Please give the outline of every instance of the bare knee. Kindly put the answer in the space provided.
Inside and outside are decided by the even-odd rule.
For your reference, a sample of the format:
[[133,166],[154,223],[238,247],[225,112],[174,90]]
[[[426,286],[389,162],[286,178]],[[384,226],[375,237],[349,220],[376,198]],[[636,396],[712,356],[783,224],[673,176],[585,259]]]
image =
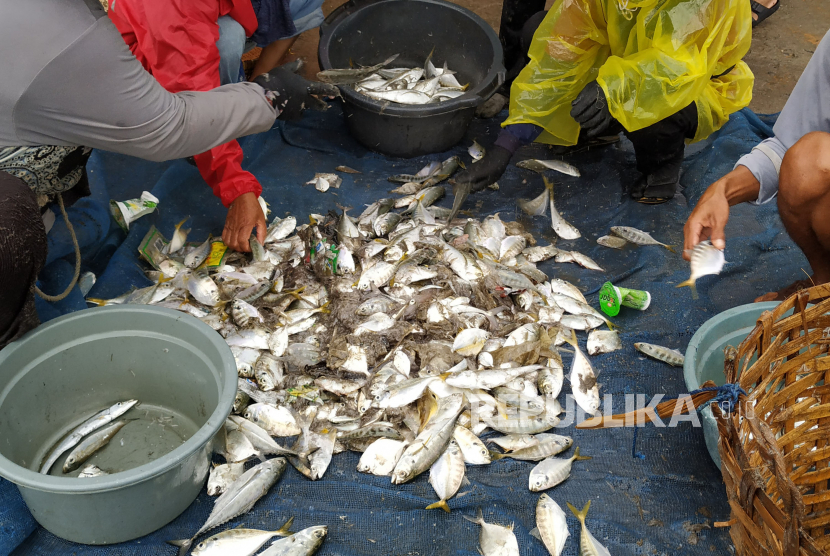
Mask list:
[[830,133],[820,132],[812,132],[803,137],[789,149],[782,162],[779,181],[779,208],[790,208],[803,207],[815,202],[826,195],[830,194]]

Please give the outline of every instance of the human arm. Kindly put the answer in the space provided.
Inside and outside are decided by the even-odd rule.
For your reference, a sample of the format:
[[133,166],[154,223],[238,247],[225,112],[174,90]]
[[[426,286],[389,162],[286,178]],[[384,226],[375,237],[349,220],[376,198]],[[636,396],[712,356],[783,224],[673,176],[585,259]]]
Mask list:
[[100,19],[41,71],[15,106],[15,132],[19,145],[82,145],[157,161],[182,158],[206,151],[235,138],[269,130],[278,113],[264,95],[261,87],[251,83],[235,84],[204,92],[185,92],[173,94],[167,91],[147,72],[130,52],[109,20]]
[[515,124],[533,124],[544,129],[539,141],[561,145],[575,145],[579,135],[579,124],[570,116],[571,102],[585,86],[596,78],[599,67],[610,51],[601,3],[594,0],[573,0],[555,3],[537,30],[528,53],[530,61],[514,82],[510,96],[510,114],[503,126],[511,126]]
[[513,155],[519,147],[534,141],[543,130],[539,127],[532,124],[515,124],[504,127],[493,146],[487,150],[483,159],[467,168],[456,176],[453,183],[460,184],[471,184],[471,192],[477,192],[494,183],[503,175]]
[[757,199],[760,188],[760,184],[747,167],[739,165],[727,175],[713,183],[703,194],[686,222],[684,229],[684,258],[689,259],[689,251],[703,240],[710,239],[715,247],[721,249],[725,248],[725,229],[729,216],[730,207],[740,203],[747,202]]

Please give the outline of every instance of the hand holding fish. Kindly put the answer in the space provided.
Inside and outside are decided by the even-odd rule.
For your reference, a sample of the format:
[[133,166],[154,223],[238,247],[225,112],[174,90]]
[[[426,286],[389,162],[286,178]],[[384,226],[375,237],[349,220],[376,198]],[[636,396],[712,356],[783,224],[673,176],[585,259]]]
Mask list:
[[725,249],[725,229],[729,216],[729,210],[731,206],[757,199],[760,189],[760,184],[747,167],[739,165],[731,172],[711,185],[702,196],[688,219],[684,229],[684,258],[691,261],[691,250],[703,240],[710,239],[713,246],[721,250]]
[[256,229],[256,236],[260,243],[264,243],[267,227],[265,216],[256,196],[252,191],[238,196],[229,207],[222,235],[223,242],[230,248],[240,252],[250,252],[249,239],[254,229]]

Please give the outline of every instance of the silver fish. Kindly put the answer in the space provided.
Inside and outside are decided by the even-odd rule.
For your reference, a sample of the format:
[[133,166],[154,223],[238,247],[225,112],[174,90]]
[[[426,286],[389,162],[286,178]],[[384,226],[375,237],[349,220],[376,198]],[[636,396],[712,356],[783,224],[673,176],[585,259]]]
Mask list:
[[423,430],[407,448],[396,465],[392,475],[392,483],[397,484],[402,484],[410,481],[428,469],[442,453],[451,440],[454,431],[456,420],[462,409],[462,397],[459,393],[441,400],[436,414]]
[[241,476],[244,472],[244,463],[225,463],[227,464],[216,465],[214,464],[210,471],[207,486],[207,494],[210,496],[218,496],[227,490],[228,486]]
[[484,148],[474,140],[474,142],[468,149],[468,153],[472,158],[474,163],[479,161],[484,157],[486,152]]
[[678,288],[687,286],[691,288],[694,300],[698,298],[696,287],[696,280],[707,275],[716,275],[720,273],[726,263],[724,255],[722,251],[716,248],[708,240],[700,243],[694,247],[691,253],[691,275],[689,279],[677,285]]
[[580,546],[580,551],[582,556],[611,556],[609,551],[590,533],[585,523],[586,518],[590,507],[591,501],[589,500],[581,511],[578,511],[571,503],[566,504],[571,511],[578,519],[581,525]]
[[481,526],[482,528],[479,540],[480,548],[480,552],[482,556],[520,556],[518,542],[513,532],[512,527],[506,527],[485,522],[481,509],[479,509],[477,517],[461,516],[466,519]]
[[65,461],[63,468],[63,473],[68,473],[74,470],[97,451],[107,445],[116,434],[127,424],[127,420],[119,420],[109,425],[104,428],[89,435],[74,448]]
[[213,510],[202,527],[189,539],[170,541],[168,543],[179,548],[178,556],[184,556],[190,548],[194,540],[202,534],[232,519],[249,511],[260,498],[266,494],[282,475],[287,465],[286,459],[281,457],[268,460],[252,468],[246,472],[229,486],[226,492],[216,499]]
[[175,226],[174,232],[170,242],[168,245],[167,253],[172,255],[179,251],[185,244],[187,236],[190,231],[189,229],[182,229],[183,224],[190,218],[186,217]]
[[457,425],[453,434],[453,438],[460,448],[465,463],[473,465],[480,465],[489,464],[491,460],[489,451],[484,444],[473,432],[466,428]]
[[49,454],[40,469],[40,473],[47,474],[53,465],[61,455],[75,446],[87,435],[96,430],[110,423],[124,414],[139,402],[135,399],[119,402],[97,413],[70,431],[66,436]]
[[390,476],[407,445],[405,441],[396,440],[389,438],[378,438],[365,450],[360,459],[357,468],[359,472],[372,474],[378,476]]
[[101,469],[97,466],[92,464],[88,464],[90,465],[85,466],[79,474],[77,478],[92,478],[96,477],[110,475]]
[[578,229],[569,223],[560,215],[555,206],[554,202],[553,183],[543,176],[544,183],[549,192],[549,201],[551,216],[551,225],[556,234],[563,239],[568,240],[573,240],[582,236]]
[[187,268],[194,269],[200,266],[206,259],[211,250],[211,246],[213,240],[211,236],[208,236],[208,239],[202,244],[187,254],[184,260],[184,264]]
[[357,83],[361,80],[393,62],[400,55],[396,54],[376,65],[358,68],[337,69],[323,70],[316,75],[321,82],[337,85]]
[[436,503],[428,505],[425,509],[434,509],[439,508],[450,514],[450,509],[446,501],[455,496],[465,479],[465,462],[462,452],[455,440],[451,440],[444,452],[433,464],[430,469],[429,482],[440,499]]
[[325,540],[327,533],[327,526],[314,526],[301,531],[283,539],[280,539],[271,544],[269,548],[263,552],[258,556],[311,556],[318,550]]
[[581,177],[580,171],[575,167],[567,162],[556,160],[549,160],[527,159],[516,163],[516,166],[525,169],[537,172],[542,173],[548,170],[553,170],[568,175],[576,177]]
[[650,357],[673,366],[682,367],[685,361],[685,357],[683,354],[676,350],[648,343],[639,342],[634,344],[635,348],[642,353]]
[[571,367],[570,378],[574,399],[579,406],[590,415],[594,416],[599,409],[600,402],[596,374],[587,358],[581,350],[577,342],[575,333],[571,331],[571,339],[565,339],[574,349],[574,356]]
[[248,406],[246,410],[244,417],[257,425],[273,436],[283,437],[299,435],[301,431],[293,414],[286,407],[277,407],[262,403],[259,403]]
[[569,534],[565,513],[557,503],[546,494],[543,493],[538,500],[536,507],[536,523],[537,527],[530,532],[531,535],[541,540],[544,544],[551,556],[560,556],[564,549],[565,544]]
[[238,556],[251,556],[269,540],[275,536],[288,536],[292,534],[289,528],[294,519],[292,518],[276,531],[266,531],[251,529],[238,528],[227,530],[212,536],[198,544],[191,554],[194,556],[227,556],[231,555]]
[[617,332],[609,330],[609,331],[592,330],[588,336],[587,345],[587,350],[589,355],[595,355],[613,352],[623,348],[622,343]]
[[615,249],[622,249],[628,242],[624,238],[617,236],[608,235],[597,238],[597,243],[602,246]]
[[190,293],[198,302],[211,307],[219,305],[222,301],[218,287],[205,270],[194,270],[187,278],[187,288]]
[[558,458],[551,456],[542,461],[531,470],[529,477],[529,489],[533,492],[537,492],[551,488],[565,481],[570,475],[572,465],[574,461],[592,459],[588,456],[580,456],[578,446],[574,454],[571,458]]
[[283,448],[271,438],[270,433],[255,423],[237,415],[231,415],[228,419],[247,437],[256,451],[265,455],[295,455],[294,451]]
[[508,458],[525,461],[539,461],[553,456],[569,449],[573,442],[573,438],[552,434],[543,433],[535,435],[536,444],[528,447],[517,449],[505,454],[500,454],[492,453],[491,456],[494,460]]
[[611,228],[612,233],[624,239],[630,243],[643,246],[648,245],[659,245],[664,247],[673,253],[675,253],[675,251],[671,245],[667,245],[656,240],[648,233],[632,227],[619,226],[615,226]]
[[265,244],[273,243],[281,240],[289,236],[295,230],[297,221],[295,217],[289,216],[283,219],[276,216],[268,228],[266,235]]

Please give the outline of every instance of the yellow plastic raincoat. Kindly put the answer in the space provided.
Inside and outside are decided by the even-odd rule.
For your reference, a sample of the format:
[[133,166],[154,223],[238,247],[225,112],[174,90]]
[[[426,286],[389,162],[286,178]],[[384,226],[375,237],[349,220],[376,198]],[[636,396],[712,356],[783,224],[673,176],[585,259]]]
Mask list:
[[570,115],[571,103],[585,85],[595,79],[606,94],[611,114],[629,131],[635,131],[653,124],[696,102],[698,111],[698,129],[693,141],[702,140],[721,127],[731,114],[748,105],[751,99],[754,76],[742,59],[749,49],[751,38],[751,12],[748,0],[558,0],[535,33],[529,52],[530,62],[515,80],[511,90],[509,118],[502,124],[532,123],[545,129],[536,141],[559,145],[572,145],[577,142],[580,126]]

